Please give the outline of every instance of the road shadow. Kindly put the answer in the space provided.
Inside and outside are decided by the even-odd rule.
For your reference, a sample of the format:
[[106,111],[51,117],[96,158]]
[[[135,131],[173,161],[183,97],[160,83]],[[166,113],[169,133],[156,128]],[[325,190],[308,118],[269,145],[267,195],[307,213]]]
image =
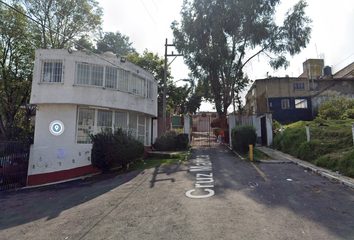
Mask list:
[[[270,164],[254,163],[258,170],[250,163],[241,161],[233,152],[218,148],[211,148],[193,152],[197,155],[209,155],[212,162],[215,184],[215,194],[210,200],[211,202],[215,198],[223,201],[223,206],[229,209],[227,218],[232,219],[236,212],[242,209],[247,209],[247,206],[240,206],[240,201],[236,206],[234,200],[241,195],[245,202],[253,203],[259,211],[258,216],[262,219],[266,219],[274,225],[281,226],[285,229],[289,227],[289,222],[298,221],[298,226],[302,226],[304,233],[309,234],[311,233],[310,229],[322,227],[332,234],[337,239],[354,239],[354,189],[348,187],[332,181],[317,174],[307,169],[300,167],[293,163],[279,164]],[[267,179],[260,175],[261,171]],[[258,227],[262,230],[262,225]]]
[[144,170],[137,170],[135,171],[118,174],[114,171],[104,174],[100,174],[80,180],[78,180],[41,187],[28,189],[15,189],[0,192],[0,230],[11,228],[44,218],[48,221],[59,216],[61,212],[65,211],[94,199],[130,181],[139,175],[144,174]]

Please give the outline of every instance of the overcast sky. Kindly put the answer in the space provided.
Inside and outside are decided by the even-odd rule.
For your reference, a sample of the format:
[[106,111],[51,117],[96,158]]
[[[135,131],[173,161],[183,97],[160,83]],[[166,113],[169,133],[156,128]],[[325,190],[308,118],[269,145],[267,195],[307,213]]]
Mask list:
[[[320,57],[325,59],[325,65],[331,66],[333,74],[354,61],[354,0],[307,0],[308,6],[306,10],[307,15],[313,20],[312,25],[312,29],[311,40],[307,47],[298,55],[290,59],[290,67],[286,70],[283,69],[275,72],[269,67],[267,61],[262,57],[253,59],[247,67],[245,71],[252,80],[261,79],[266,77],[268,71],[270,75],[282,77],[287,74],[291,77],[297,77],[303,72],[302,63],[307,59]],[[99,0],[100,6],[104,8],[103,26],[103,30],[114,32],[119,31],[123,34],[129,36],[134,48],[140,53],[147,49],[152,52],[156,53],[163,58],[165,49],[164,45],[167,37],[168,43],[172,43],[173,35],[170,26],[174,20],[180,21],[180,12],[183,0]],[[175,81],[184,78],[188,78],[189,68],[184,65],[182,57],[177,57],[171,65],[172,75]],[[277,19],[281,22],[286,11],[299,1],[295,0],[283,0],[281,5],[277,7]],[[211,110],[212,106],[207,104],[203,104],[202,111]],[[172,47],[168,47],[168,52],[175,51]],[[169,57],[169,61],[172,61],[173,57]]]

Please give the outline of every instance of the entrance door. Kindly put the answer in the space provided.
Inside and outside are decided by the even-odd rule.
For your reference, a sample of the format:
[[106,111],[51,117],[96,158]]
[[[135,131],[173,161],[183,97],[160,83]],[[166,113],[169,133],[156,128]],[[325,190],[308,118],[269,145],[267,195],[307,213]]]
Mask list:
[[262,146],[267,146],[267,136],[266,121],[266,117],[262,117],[261,120],[261,136]]
[[223,129],[225,135],[224,139],[227,145],[229,141],[228,133],[229,131],[228,116],[214,115],[209,115],[203,114],[201,115],[193,115],[193,121],[192,134],[191,145],[194,147],[219,147],[224,145],[217,141],[218,139],[218,135],[220,134],[220,130]]

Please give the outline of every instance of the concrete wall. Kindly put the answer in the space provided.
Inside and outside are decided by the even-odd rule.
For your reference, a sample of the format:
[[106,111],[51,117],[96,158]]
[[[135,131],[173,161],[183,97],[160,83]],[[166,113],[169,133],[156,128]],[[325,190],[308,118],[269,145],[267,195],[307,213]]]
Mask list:
[[[38,107],[36,121],[34,143],[31,150],[28,171],[28,175],[40,174],[66,170],[91,165],[91,152],[92,144],[76,144],[76,125],[77,107],[74,105],[59,105],[43,104]],[[65,130],[60,136],[55,136],[50,133],[49,128],[50,123],[55,120],[59,120],[64,124]]]
[[[100,57],[90,54],[82,52],[74,52],[70,54],[65,50],[37,50],[35,64],[30,104],[46,104],[50,103],[63,104],[70,104],[96,106],[132,111],[157,116],[157,84],[152,74],[137,66],[128,62],[123,63],[117,58],[100,55]],[[104,66],[118,67],[127,71],[138,74],[141,77],[152,83],[152,98],[150,99],[136,94],[103,87],[75,85],[75,72],[76,62],[82,62],[96,64]],[[40,80],[41,78],[42,60],[63,60],[63,79],[61,83],[42,83]],[[110,64],[111,61],[114,65]]]
[[[28,185],[35,185],[67,179],[98,171],[98,169],[93,168],[91,164],[91,152],[92,144],[77,144],[77,115],[79,106],[87,107],[98,109],[102,108],[119,111],[143,115],[147,117],[146,126],[149,132],[148,140],[151,140],[151,118],[157,117],[157,84],[153,75],[141,68],[131,63],[127,62],[123,63],[116,57],[100,55],[98,56],[89,54],[82,52],[76,52],[70,53],[65,50],[37,50],[34,71],[34,76],[32,84],[32,90],[30,103],[37,105],[35,128],[34,143],[31,148],[28,172]],[[130,76],[133,72],[144,79],[145,86],[150,82],[152,86],[152,91],[151,98],[147,98],[147,91],[145,87],[145,93],[141,96],[134,93],[121,91],[102,87],[75,85],[75,68],[77,62],[83,62],[92,64],[120,68],[130,72]],[[62,82],[41,82],[42,74],[42,61],[61,60],[63,64],[62,78]],[[53,135],[49,130],[49,125],[53,120],[58,120],[62,122],[65,128],[64,132],[58,136]]]

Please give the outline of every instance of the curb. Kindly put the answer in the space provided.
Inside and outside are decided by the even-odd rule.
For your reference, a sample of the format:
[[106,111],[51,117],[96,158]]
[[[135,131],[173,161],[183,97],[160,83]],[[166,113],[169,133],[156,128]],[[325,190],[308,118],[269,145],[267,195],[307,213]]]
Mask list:
[[[267,151],[271,151],[272,153],[276,155],[280,158],[286,158],[287,160],[270,161],[264,162],[263,160],[260,162],[265,163],[289,163],[291,162],[296,164],[300,167],[303,167],[321,175],[323,177],[325,177],[331,180],[333,179],[343,184],[352,188],[354,188],[354,181],[352,182],[346,180],[341,176],[332,175],[326,171],[330,171],[328,170],[321,170],[317,168],[313,165],[308,163],[302,163],[301,160],[291,156],[291,158],[290,158],[286,156],[281,156],[274,150],[267,148]],[[266,154],[268,153],[266,151],[262,151],[262,147],[257,147],[257,149],[261,151]],[[285,153],[280,152],[283,154]]]

